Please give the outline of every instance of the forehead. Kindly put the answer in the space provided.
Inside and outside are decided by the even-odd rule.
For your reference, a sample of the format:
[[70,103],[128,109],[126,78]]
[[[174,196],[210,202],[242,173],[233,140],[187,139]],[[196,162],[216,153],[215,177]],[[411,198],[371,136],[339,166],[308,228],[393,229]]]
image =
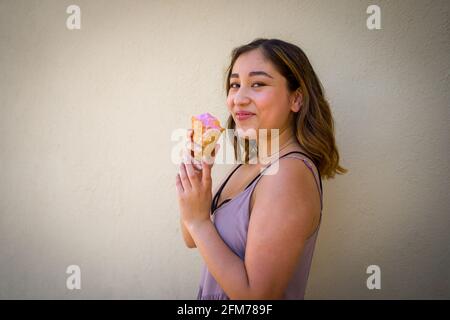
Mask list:
[[232,69],[232,73],[239,73],[239,77],[247,76],[249,72],[254,71],[265,71],[274,76],[278,75],[272,63],[268,60],[267,60],[259,49],[254,49],[254,50],[241,54],[237,59],[234,64]]

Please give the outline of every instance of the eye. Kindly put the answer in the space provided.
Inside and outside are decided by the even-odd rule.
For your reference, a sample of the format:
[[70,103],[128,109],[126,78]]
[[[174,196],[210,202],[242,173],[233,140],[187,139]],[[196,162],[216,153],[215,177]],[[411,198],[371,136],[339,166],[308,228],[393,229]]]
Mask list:
[[[265,84],[260,82],[255,82],[253,85],[253,86],[258,85],[255,87],[260,87],[265,86]],[[236,87],[235,86],[235,85],[238,86],[240,85],[237,83],[231,83],[230,86],[230,88],[238,88]]]
[[256,82],[255,84],[254,82],[254,85],[258,85],[258,87],[261,87],[265,85],[265,84],[260,82]]

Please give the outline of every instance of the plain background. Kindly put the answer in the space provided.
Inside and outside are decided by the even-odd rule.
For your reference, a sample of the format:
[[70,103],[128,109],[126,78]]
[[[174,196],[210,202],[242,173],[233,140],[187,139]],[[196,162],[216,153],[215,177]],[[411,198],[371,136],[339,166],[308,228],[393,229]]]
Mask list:
[[[277,38],[297,44],[305,51],[323,84],[335,119],[336,138],[343,166],[350,170],[348,174],[324,181],[324,215],[311,269],[306,299],[347,299],[450,298],[449,215],[450,148],[449,73],[449,18],[450,2],[446,1],[166,1],[62,1],[0,0],[0,298],[195,299],[203,261],[197,250],[187,250],[181,237],[175,187],[176,164],[171,162],[171,152],[176,143],[170,139],[174,129],[190,127],[190,115],[208,111],[216,115],[224,122],[227,117],[224,86],[224,74],[233,48],[259,37]],[[81,267],[82,290],[69,291],[66,287],[66,267],[73,264]],[[68,30],[66,7],[75,3],[81,7],[81,30]],[[381,7],[381,30],[368,30],[366,9],[372,3]],[[381,290],[368,290],[366,269],[370,264],[381,267]],[[214,184],[218,183],[230,168],[226,164],[214,168]]]

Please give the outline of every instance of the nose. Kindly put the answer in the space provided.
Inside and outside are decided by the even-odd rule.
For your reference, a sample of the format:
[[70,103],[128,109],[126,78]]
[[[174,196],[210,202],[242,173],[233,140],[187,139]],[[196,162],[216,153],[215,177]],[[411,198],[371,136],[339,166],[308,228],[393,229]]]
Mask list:
[[241,89],[234,95],[233,100],[234,104],[237,105],[245,105],[250,103],[250,99],[246,96],[242,89]]

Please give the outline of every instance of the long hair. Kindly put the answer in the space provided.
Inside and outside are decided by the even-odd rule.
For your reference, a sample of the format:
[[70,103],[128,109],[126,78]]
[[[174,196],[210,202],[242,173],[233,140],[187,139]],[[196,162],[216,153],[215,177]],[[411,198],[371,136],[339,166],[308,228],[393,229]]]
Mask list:
[[[289,92],[301,91],[303,98],[303,102],[300,111],[294,113],[293,121],[294,133],[300,145],[314,162],[322,177],[326,179],[334,178],[335,173],[343,174],[349,171],[339,165],[339,155],[334,136],[334,123],[329,104],[325,98],[322,86],[305,53],[296,45],[277,39],[266,39],[258,38],[248,44],[233,49],[230,64],[226,71],[226,80],[225,87],[227,96],[230,89],[230,76],[235,62],[241,54],[256,49],[260,49],[265,58],[271,62],[279,73],[286,78]],[[231,114],[227,121],[227,129],[235,129],[235,123]],[[234,136],[233,144],[236,158],[237,152],[237,140]]]

